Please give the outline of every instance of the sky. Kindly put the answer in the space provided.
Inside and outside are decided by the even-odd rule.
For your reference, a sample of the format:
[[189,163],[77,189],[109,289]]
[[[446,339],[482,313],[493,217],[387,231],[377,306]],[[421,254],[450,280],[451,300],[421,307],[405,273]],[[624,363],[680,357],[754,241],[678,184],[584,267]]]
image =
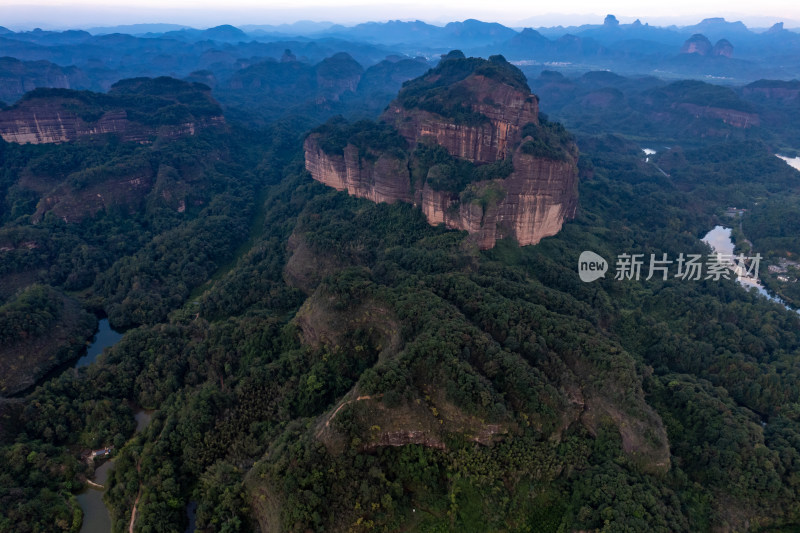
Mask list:
[[470,18],[502,23],[513,27],[528,26],[580,25],[586,23],[601,23],[606,14],[612,13],[623,23],[639,19],[644,23],[659,25],[695,23],[706,17],[723,17],[730,21],[741,20],[751,27],[766,27],[783,20],[787,27],[800,27],[800,2],[793,0],[761,0],[757,2],[736,0],[673,0],[657,3],[635,0],[607,0],[602,3],[590,0],[562,0],[558,3],[512,0],[491,3],[484,0],[439,0],[435,2],[419,0],[393,4],[364,0],[265,0],[139,0],[126,6],[124,0],[118,3],[105,0],[31,0],[23,5],[17,0],[3,0],[0,10],[0,25],[16,30],[39,28],[47,29],[85,28],[121,24],[165,22],[184,24],[200,28],[224,24],[280,24],[303,20],[326,21],[347,24],[395,19],[408,20],[420,19],[434,24]]

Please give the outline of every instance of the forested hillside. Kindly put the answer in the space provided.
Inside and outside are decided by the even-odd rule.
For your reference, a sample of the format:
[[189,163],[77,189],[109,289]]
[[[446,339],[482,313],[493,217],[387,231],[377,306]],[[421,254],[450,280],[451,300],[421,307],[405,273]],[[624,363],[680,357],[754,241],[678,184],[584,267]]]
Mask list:
[[[58,144],[0,144],[0,335],[6,344],[50,335],[56,324],[93,325],[89,310],[106,316],[125,336],[94,364],[53,374],[29,390],[0,399],[0,531],[80,531],[82,512],[75,496],[95,471],[81,454],[112,445],[114,462],[104,493],[115,531],[184,532],[193,508],[197,531],[687,531],[794,531],[800,524],[800,316],[728,279],[614,279],[614,268],[594,283],[582,283],[577,272],[579,254],[588,249],[611,261],[621,254],[707,254],[699,238],[724,218],[731,204],[750,208],[742,226],[756,246],[788,246],[800,175],[770,153],[780,132],[739,128],[718,117],[682,113],[680,104],[700,105],[709,91],[737,98],[736,93],[689,83],[654,87],[642,81],[641,91],[656,108],[676,113],[648,138],[675,139],[690,125],[683,142],[647,159],[624,125],[609,123],[564,105],[524,130],[535,155],[557,160],[570,133],[556,122],[562,109],[581,151],[577,217],[533,247],[500,238],[492,250],[481,250],[465,233],[431,225],[416,205],[376,203],[322,186],[305,170],[303,144],[309,133],[306,122],[280,121],[255,131],[233,121],[166,141],[127,142],[112,134]],[[336,120],[319,129],[333,153],[351,138],[366,148],[401,149],[394,134],[378,124]],[[424,146],[415,148],[419,161],[444,165],[457,186],[466,186],[482,168]],[[442,85],[406,84],[404,101],[457,115],[464,109],[444,106]],[[784,205],[782,233],[769,234],[757,204]],[[155,410],[150,425],[137,433],[134,410]],[[709,128],[733,135],[706,135]]]

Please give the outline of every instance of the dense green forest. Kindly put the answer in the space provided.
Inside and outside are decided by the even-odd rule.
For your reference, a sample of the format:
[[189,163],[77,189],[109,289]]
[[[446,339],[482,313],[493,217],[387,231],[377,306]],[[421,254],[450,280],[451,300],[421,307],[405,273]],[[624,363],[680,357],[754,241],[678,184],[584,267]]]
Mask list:
[[[115,460],[105,495],[117,532],[127,531],[136,501],[135,532],[185,531],[188,503],[194,501],[199,532],[266,531],[793,531],[800,525],[800,316],[727,280],[614,280],[613,271],[592,284],[580,282],[576,268],[581,251],[592,250],[609,260],[623,253],[655,254],[706,253],[698,238],[723,219],[718,216],[728,206],[783,206],[781,232],[768,231],[772,211],[755,207],[742,225],[756,247],[791,249],[791,227],[800,181],[761,138],[695,139],[646,161],[639,145],[620,135],[577,126],[574,131],[581,154],[580,210],[558,235],[526,248],[506,239],[481,252],[461,233],[429,225],[419,209],[405,203],[386,205],[353,198],[312,181],[303,164],[304,125],[285,120],[258,131],[209,129],[169,143],[84,142],[42,146],[0,144],[2,167],[0,335],[43,335],[61,316],[56,297],[72,298],[127,330],[122,340],[90,366],[57,374],[23,396],[0,399],[0,531],[80,531],[81,515],[75,495],[93,473],[80,452],[113,444]],[[41,201],[54,189],[79,196],[120,176],[143,176],[150,189],[66,222],[56,214],[73,207]],[[412,153],[419,174],[443,187],[463,186],[481,172],[504,173],[503,163],[469,168],[435,147],[419,146]],[[359,149],[406,149],[391,130],[374,123],[335,121],[319,127],[333,152],[355,137]],[[532,155],[558,159],[572,135],[554,120],[526,129]],[[156,410],[145,430],[135,433],[134,409]],[[705,97],[702,86],[678,87],[687,98]],[[416,99],[414,82],[400,94]]]

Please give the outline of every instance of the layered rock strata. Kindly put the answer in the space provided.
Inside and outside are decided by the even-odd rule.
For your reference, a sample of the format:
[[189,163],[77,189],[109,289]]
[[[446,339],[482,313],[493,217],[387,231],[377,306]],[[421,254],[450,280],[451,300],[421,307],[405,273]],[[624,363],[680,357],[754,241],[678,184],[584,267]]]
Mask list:
[[[401,101],[393,101],[380,119],[394,126],[407,143],[407,155],[394,150],[372,151],[348,143],[340,153],[324,151],[323,133],[311,133],[304,143],[306,167],[315,180],[352,195],[376,202],[409,202],[419,206],[432,225],[443,224],[450,228],[468,231],[481,249],[491,249],[499,238],[513,237],[522,245],[536,244],[543,238],[557,233],[565,220],[574,217],[577,206],[577,149],[570,141],[553,148],[558,157],[543,157],[532,155],[536,150],[523,150],[523,146],[546,140],[522,137],[526,125],[538,126],[538,99],[527,90],[478,74],[473,74],[457,82],[459,94],[469,94],[469,111],[483,120],[470,122],[460,122],[434,112],[404,105]],[[440,145],[452,156],[483,166],[512,157],[513,171],[506,176],[469,183],[465,189],[456,191],[440,190],[431,186],[428,180],[412,180],[413,150],[420,143]]]
[[214,125],[224,125],[224,118],[219,116],[172,125],[149,126],[129,120],[126,110],[120,109],[106,112],[95,121],[87,122],[76,113],[67,109],[63,100],[41,98],[23,102],[12,108],[0,112],[0,137],[7,142],[25,144],[63,143],[77,140],[83,137],[106,134],[118,134],[122,140],[144,143],[149,142],[153,137],[174,138],[191,135],[200,129]]

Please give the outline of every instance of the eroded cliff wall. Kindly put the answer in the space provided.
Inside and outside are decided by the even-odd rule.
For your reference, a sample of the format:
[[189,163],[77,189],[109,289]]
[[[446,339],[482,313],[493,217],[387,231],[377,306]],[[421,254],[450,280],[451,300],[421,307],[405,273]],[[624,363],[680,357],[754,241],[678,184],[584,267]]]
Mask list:
[[360,157],[356,147],[348,144],[343,155],[328,154],[320,148],[317,135],[312,134],[305,141],[306,167],[314,179],[349,194],[376,202],[411,202],[419,206],[432,225],[443,224],[452,229],[465,230],[471,234],[481,249],[492,248],[498,238],[514,237],[521,245],[537,244],[542,238],[559,233],[565,219],[574,217],[577,206],[577,168],[574,160],[558,161],[530,156],[517,149],[513,155],[514,171],[507,178],[481,181],[470,184],[467,191],[461,193],[435,190],[428,185],[412,190],[408,160],[382,155],[372,163]]
[[529,123],[538,123],[538,100],[535,95],[523,93],[507,85],[502,85],[484,76],[476,75],[458,84],[471,95],[473,101],[469,110],[484,115],[489,120],[482,124],[458,124],[437,114],[418,109],[406,109],[396,101],[391,103],[380,119],[395,126],[403,137],[413,146],[427,137],[434,139],[436,143],[446,148],[451,155],[476,163],[489,163],[507,157],[512,147],[519,142],[522,128]]
[[[479,60],[460,58],[449,64],[446,59],[435,69],[414,81],[418,85],[405,88],[381,116],[381,121],[394,127],[399,136],[394,147],[405,144],[406,150],[388,149],[386,138],[371,145],[363,137],[386,135],[383,129],[357,131],[361,139],[345,145],[325,141],[331,133],[330,127],[311,133],[304,143],[306,167],[315,180],[350,194],[377,202],[410,202],[420,207],[430,223],[467,231],[481,249],[492,248],[498,238],[514,237],[521,245],[537,244],[542,238],[558,233],[566,219],[574,217],[577,206],[577,149],[562,128],[558,134],[552,124],[540,124],[538,116],[538,98],[530,92],[521,73],[500,57],[483,63]],[[443,190],[442,182],[432,178],[433,166],[424,168],[415,152],[420,144],[443,147],[450,156],[473,163],[477,167],[497,163],[507,169],[503,172],[495,166],[447,182],[446,188],[456,182],[458,190]],[[457,163],[447,168],[467,171]],[[465,66],[476,70],[456,74]],[[506,164],[510,157],[513,170]],[[456,81],[443,84],[443,79]]]
[[316,180],[341,191],[347,191],[349,194],[376,202],[392,203],[398,201],[412,202],[413,198],[407,159],[399,159],[387,154],[382,154],[373,161],[368,161],[360,157],[358,148],[349,143],[345,148],[342,155],[325,153],[320,146],[317,135],[311,134],[304,143],[306,167]]
[[194,134],[197,130],[214,125],[224,124],[224,118],[221,116],[171,125],[150,126],[130,121],[125,110],[108,111],[93,122],[84,121],[78,114],[68,109],[69,103],[58,99],[46,99],[42,98],[20,103],[14,107],[0,112],[0,136],[7,142],[24,144],[63,143],[77,140],[82,137],[105,134],[118,134],[123,141],[146,143],[156,136],[164,138],[175,138]]
[[574,217],[577,207],[577,174],[574,164],[529,156],[517,151],[514,155],[514,172],[507,178],[477,182],[470,185],[469,194],[458,195],[444,191],[436,191],[426,186],[421,194],[421,209],[431,224],[443,223],[453,229],[465,230],[474,235],[481,249],[491,249],[498,238],[514,237],[522,246],[538,243],[542,238],[554,235],[560,231],[565,220]]

